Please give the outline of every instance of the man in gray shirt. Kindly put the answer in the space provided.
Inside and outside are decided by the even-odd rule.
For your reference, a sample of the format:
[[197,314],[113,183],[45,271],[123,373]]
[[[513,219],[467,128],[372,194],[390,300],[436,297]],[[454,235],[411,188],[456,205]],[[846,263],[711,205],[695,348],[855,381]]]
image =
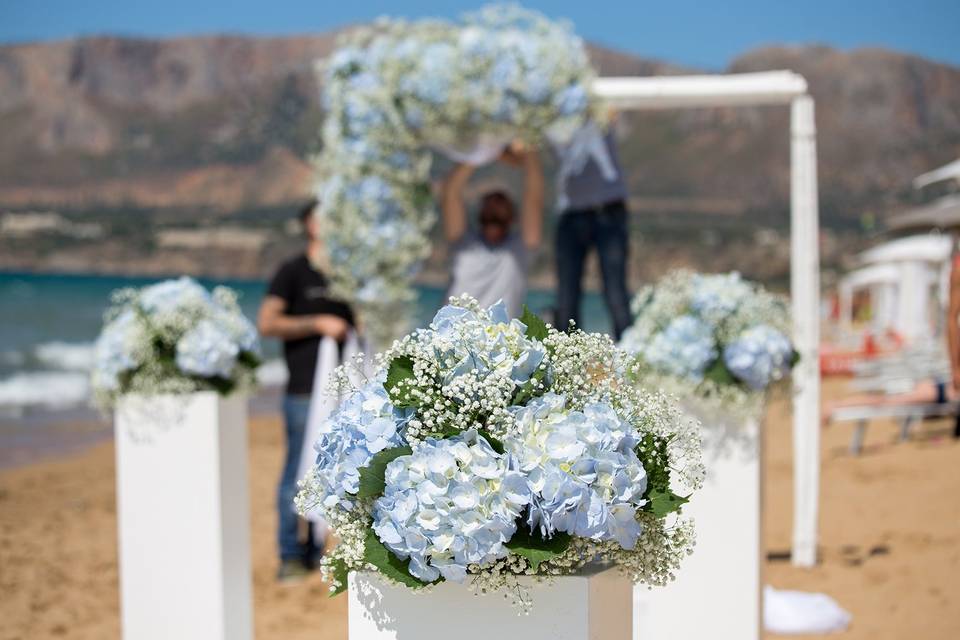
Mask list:
[[521,208],[519,234],[514,229],[517,208],[509,195],[499,190],[486,193],[480,199],[477,230],[469,229],[463,194],[464,188],[476,168],[462,162],[452,170],[444,184],[442,202],[442,216],[446,240],[452,245],[451,278],[447,296],[470,294],[486,307],[502,299],[511,317],[519,317],[526,294],[530,256],[539,246],[542,238],[543,178],[538,153],[515,142],[501,154],[499,161],[525,169],[525,184]]
[[[577,141],[581,154],[561,153],[560,198],[562,210],[556,234],[556,253],[558,284],[556,325],[561,330],[567,330],[571,319],[579,325],[584,263],[591,248],[596,247],[600,263],[605,301],[613,323],[614,336],[617,341],[631,322],[626,276],[628,252],[626,189],[612,131],[603,134],[597,129],[582,131],[584,139]],[[579,160],[568,161],[579,155]]]

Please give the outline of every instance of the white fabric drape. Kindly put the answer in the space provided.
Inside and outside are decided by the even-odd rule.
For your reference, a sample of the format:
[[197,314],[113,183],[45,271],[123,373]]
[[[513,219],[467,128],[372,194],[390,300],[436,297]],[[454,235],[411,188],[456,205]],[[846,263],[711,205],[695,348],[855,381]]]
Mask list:
[[[369,374],[371,362],[365,340],[352,331],[348,335],[341,354],[340,346],[333,338],[323,337],[319,346],[312,393],[307,421],[305,428],[297,477],[303,479],[317,461],[314,446],[321,433],[327,426],[327,420],[344,398],[344,394],[334,392],[329,388],[332,375],[338,366],[355,358],[362,350],[366,356],[360,366],[360,370],[355,372],[355,383],[360,383],[362,377]],[[327,528],[326,523],[317,511],[307,514],[307,519],[314,523],[314,537],[319,541],[325,537]]]
[[503,150],[512,141],[510,136],[481,135],[467,147],[457,148],[446,146],[435,146],[435,150],[453,161],[476,166],[484,165],[496,160]]
[[560,162],[556,177],[557,183],[558,209],[562,211],[567,208],[569,202],[566,192],[566,182],[568,178],[582,173],[590,159],[596,162],[604,179],[609,182],[615,180],[618,176],[618,172],[612,160],[605,141],[603,132],[596,122],[591,121],[573,134],[569,140],[559,139],[552,140]]

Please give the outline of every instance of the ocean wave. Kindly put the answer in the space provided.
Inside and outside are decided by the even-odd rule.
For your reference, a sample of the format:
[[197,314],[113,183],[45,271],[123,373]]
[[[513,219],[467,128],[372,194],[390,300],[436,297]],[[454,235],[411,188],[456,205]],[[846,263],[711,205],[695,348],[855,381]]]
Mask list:
[[89,371],[92,367],[94,359],[94,346],[93,342],[85,343],[75,343],[60,341],[53,341],[37,345],[34,350],[34,358],[44,366],[55,369],[69,371]]
[[[40,407],[61,409],[85,405],[90,401],[91,391],[87,370],[90,366],[88,352],[83,350],[84,345],[65,343],[47,343],[36,348],[34,353],[37,359],[61,370],[22,371],[0,380],[0,407]],[[284,362],[280,359],[273,359],[264,363],[257,371],[258,383],[263,387],[270,388],[283,387],[288,377]]]
[[39,406],[51,408],[65,408],[85,404],[90,396],[89,378],[86,373],[60,371],[35,371],[15,374],[0,381],[0,406],[13,407]]

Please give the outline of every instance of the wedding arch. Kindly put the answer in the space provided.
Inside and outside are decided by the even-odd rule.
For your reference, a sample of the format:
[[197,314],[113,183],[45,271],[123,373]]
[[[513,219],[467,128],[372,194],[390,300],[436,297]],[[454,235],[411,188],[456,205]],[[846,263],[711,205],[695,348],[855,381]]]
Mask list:
[[384,346],[401,334],[403,310],[412,296],[412,275],[429,250],[429,232],[436,219],[428,179],[434,151],[457,160],[479,163],[494,157],[508,140],[518,136],[538,143],[548,141],[577,154],[576,133],[603,117],[607,105],[623,110],[762,105],[791,105],[791,123],[791,283],[795,347],[802,358],[794,372],[794,448],[795,464],[793,561],[806,567],[815,563],[819,460],[818,448],[819,400],[818,351],[819,333],[818,228],[814,107],[803,77],[788,71],[730,75],[671,77],[595,77],[584,44],[569,25],[514,5],[493,5],[465,16],[461,22],[383,20],[349,35],[330,58],[320,65],[327,115],[323,130],[323,150],[318,159],[318,192],[332,270],[334,292],[352,301],[370,321],[374,343]]
[[619,110],[659,110],[689,108],[772,105],[790,106],[791,111],[790,127],[791,151],[791,291],[794,345],[801,358],[792,374],[793,386],[794,505],[793,516],[792,561],[796,566],[809,567],[816,563],[819,488],[819,407],[820,401],[819,350],[820,294],[819,280],[818,197],[814,103],[803,77],[791,71],[766,72],[707,76],[635,77],[600,77],[593,82],[593,92]]

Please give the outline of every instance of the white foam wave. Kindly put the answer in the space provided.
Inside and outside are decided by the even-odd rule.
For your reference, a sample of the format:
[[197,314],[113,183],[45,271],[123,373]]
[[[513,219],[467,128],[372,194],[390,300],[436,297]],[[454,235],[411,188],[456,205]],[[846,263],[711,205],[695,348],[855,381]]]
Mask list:
[[34,353],[36,360],[45,366],[50,368],[68,371],[89,371],[92,367],[94,359],[94,343],[75,343],[60,341],[53,341],[35,346]]
[[54,408],[63,408],[80,405],[86,403],[90,395],[89,379],[86,373],[57,371],[36,371],[17,373],[0,381],[0,406],[14,407],[39,406]]
[[257,379],[260,385],[264,387],[281,387],[287,383],[288,373],[284,362],[280,359],[274,359],[266,362],[257,369]]

